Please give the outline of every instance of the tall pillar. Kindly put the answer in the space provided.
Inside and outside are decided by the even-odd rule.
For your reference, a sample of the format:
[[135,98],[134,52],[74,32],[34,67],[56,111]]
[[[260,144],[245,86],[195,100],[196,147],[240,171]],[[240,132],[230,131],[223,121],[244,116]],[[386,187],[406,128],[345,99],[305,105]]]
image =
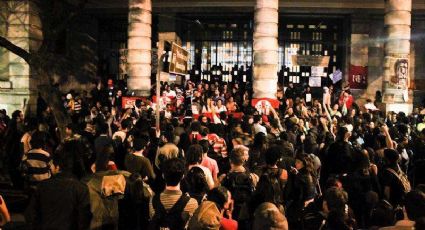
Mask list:
[[254,58],[253,75],[254,73],[253,82],[253,86],[254,98],[276,98],[277,85],[278,75],[277,77],[278,54],[278,0],[257,0],[255,6],[253,44]]
[[[35,112],[36,107],[37,89],[37,78],[32,70],[25,60],[1,47],[0,50],[0,109],[6,109],[9,115],[17,109],[27,112]],[[34,2],[30,0],[20,1],[16,0],[0,1],[0,34],[0,35],[6,38],[14,44],[31,53],[38,51],[43,39],[42,28],[42,24],[39,17],[39,10]]]
[[412,0],[385,0],[385,18],[384,20],[387,37],[385,45],[384,76],[384,101],[387,111],[397,111],[410,112],[412,109],[412,100],[411,93],[408,89],[409,79],[409,67],[411,27],[411,18]]
[[129,14],[128,37],[128,69],[129,77],[127,84],[130,91],[134,92],[135,95],[140,96],[147,96],[150,94],[151,84],[151,40],[152,30],[151,26],[152,22],[152,5],[151,0],[129,0]]

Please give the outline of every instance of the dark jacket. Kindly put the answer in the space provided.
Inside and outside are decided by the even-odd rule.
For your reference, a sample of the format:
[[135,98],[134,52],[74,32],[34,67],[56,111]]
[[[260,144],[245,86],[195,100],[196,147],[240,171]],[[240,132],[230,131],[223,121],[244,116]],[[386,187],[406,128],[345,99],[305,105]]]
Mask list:
[[29,229],[55,229],[60,230],[83,229],[88,229],[91,220],[89,194],[87,187],[79,181],[72,175],[67,173],[60,173],[40,183],[32,197],[31,201],[26,213],[26,219]]
[[352,146],[347,142],[342,141],[338,141],[330,145],[327,156],[324,163],[325,165],[326,170],[328,174],[342,174],[350,172],[352,164],[352,151],[353,153]]

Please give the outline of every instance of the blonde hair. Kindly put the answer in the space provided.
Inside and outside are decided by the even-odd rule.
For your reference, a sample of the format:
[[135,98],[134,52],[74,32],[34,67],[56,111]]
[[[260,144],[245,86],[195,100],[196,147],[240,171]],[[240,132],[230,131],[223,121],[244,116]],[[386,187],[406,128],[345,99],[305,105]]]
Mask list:
[[155,163],[156,167],[160,168],[160,164],[161,164],[163,160],[167,159],[178,158],[179,152],[179,151],[178,147],[174,144],[170,143],[166,143],[165,145],[158,149],[158,151],[155,158]]

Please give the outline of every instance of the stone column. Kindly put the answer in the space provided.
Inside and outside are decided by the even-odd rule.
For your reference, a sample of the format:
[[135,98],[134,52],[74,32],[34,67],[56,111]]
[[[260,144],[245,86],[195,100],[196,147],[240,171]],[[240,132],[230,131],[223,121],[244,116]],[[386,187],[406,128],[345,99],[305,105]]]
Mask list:
[[410,51],[411,23],[411,18],[412,0],[385,0],[385,18],[384,20],[387,37],[385,45],[384,74],[384,103],[385,101],[387,111],[397,111],[410,112],[412,108],[412,98],[408,90],[409,79]]
[[151,0],[129,0],[129,14],[128,37],[128,68],[129,78],[127,82],[130,91],[134,92],[134,95],[141,96],[147,96],[150,94],[151,84],[151,38],[152,30],[151,26],[152,22],[152,5]]
[[[27,113],[34,113],[36,109],[37,87],[37,79],[25,60],[1,47],[0,50],[0,109],[6,109],[9,115],[16,109],[23,110]],[[12,0],[0,1],[0,35],[5,37],[14,44],[22,48],[31,53],[37,51],[41,44],[43,39],[42,28],[42,24],[38,15],[40,11],[33,2],[29,0],[22,1]]]
[[253,44],[254,58],[253,75],[254,73],[253,82],[253,86],[254,98],[276,98],[277,84],[278,77],[277,75],[278,53],[278,6],[279,0],[257,0],[255,6],[254,25]]

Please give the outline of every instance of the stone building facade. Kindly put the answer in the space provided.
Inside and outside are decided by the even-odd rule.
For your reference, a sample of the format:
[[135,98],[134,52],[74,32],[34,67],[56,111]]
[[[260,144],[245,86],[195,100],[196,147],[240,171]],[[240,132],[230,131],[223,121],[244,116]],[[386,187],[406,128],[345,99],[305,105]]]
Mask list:
[[[71,25],[66,38],[67,51],[77,55],[82,54],[78,50],[82,43],[94,51],[80,60],[94,69],[89,74],[105,79],[119,77],[119,56],[121,48],[128,49],[128,65],[127,69],[129,88],[139,95],[149,94],[156,67],[157,57],[151,53],[158,51],[158,42],[168,33],[173,35],[169,40],[182,41],[182,45],[193,53],[194,59],[191,64],[199,71],[203,71],[203,44],[207,42],[216,44],[207,54],[214,56],[219,63],[218,50],[223,41],[205,33],[192,40],[187,28],[189,24],[198,24],[203,30],[207,30],[210,22],[216,21],[219,27],[222,20],[230,22],[239,20],[242,25],[248,25],[244,29],[231,31],[242,35],[226,40],[235,44],[249,43],[246,54],[252,67],[254,92],[259,97],[273,97],[272,82],[277,82],[282,76],[284,85],[288,83],[286,77],[292,73],[279,67],[286,61],[282,55],[290,35],[286,31],[305,22],[302,26],[317,25],[320,30],[322,21],[329,21],[332,26],[338,26],[335,56],[335,65],[343,74],[343,81],[348,84],[353,66],[367,67],[366,87],[351,88],[360,104],[368,98],[374,98],[376,90],[384,92],[384,100],[390,104],[400,104],[403,110],[410,110],[412,104],[421,104],[425,94],[425,2],[421,0],[283,0],[197,0],[134,0],[126,1],[112,0],[90,1],[77,25]],[[42,26],[38,17],[38,10],[30,0],[11,0],[0,2],[0,35],[30,52],[38,48],[43,38],[41,31]],[[6,108],[9,113],[28,104],[34,106],[36,95],[36,81],[25,61],[0,47],[0,108]],[[407,60],[407,81],[397,86],[393,76],[396,69],[405,65],[400,61]],[[77,37],[75,31],[91,35],[89,40]],[[316,43],[315,39],[301,42],[309,46]],[[240,47],[236,49],[238,62],[242,56]],[[331,51],[320,48],[322,55]],[[327,69],[327,74],[334,72],[334,69]],[[281,75],[272,74],[281,70]],[[305,73],[299,71],[298,77]]]

